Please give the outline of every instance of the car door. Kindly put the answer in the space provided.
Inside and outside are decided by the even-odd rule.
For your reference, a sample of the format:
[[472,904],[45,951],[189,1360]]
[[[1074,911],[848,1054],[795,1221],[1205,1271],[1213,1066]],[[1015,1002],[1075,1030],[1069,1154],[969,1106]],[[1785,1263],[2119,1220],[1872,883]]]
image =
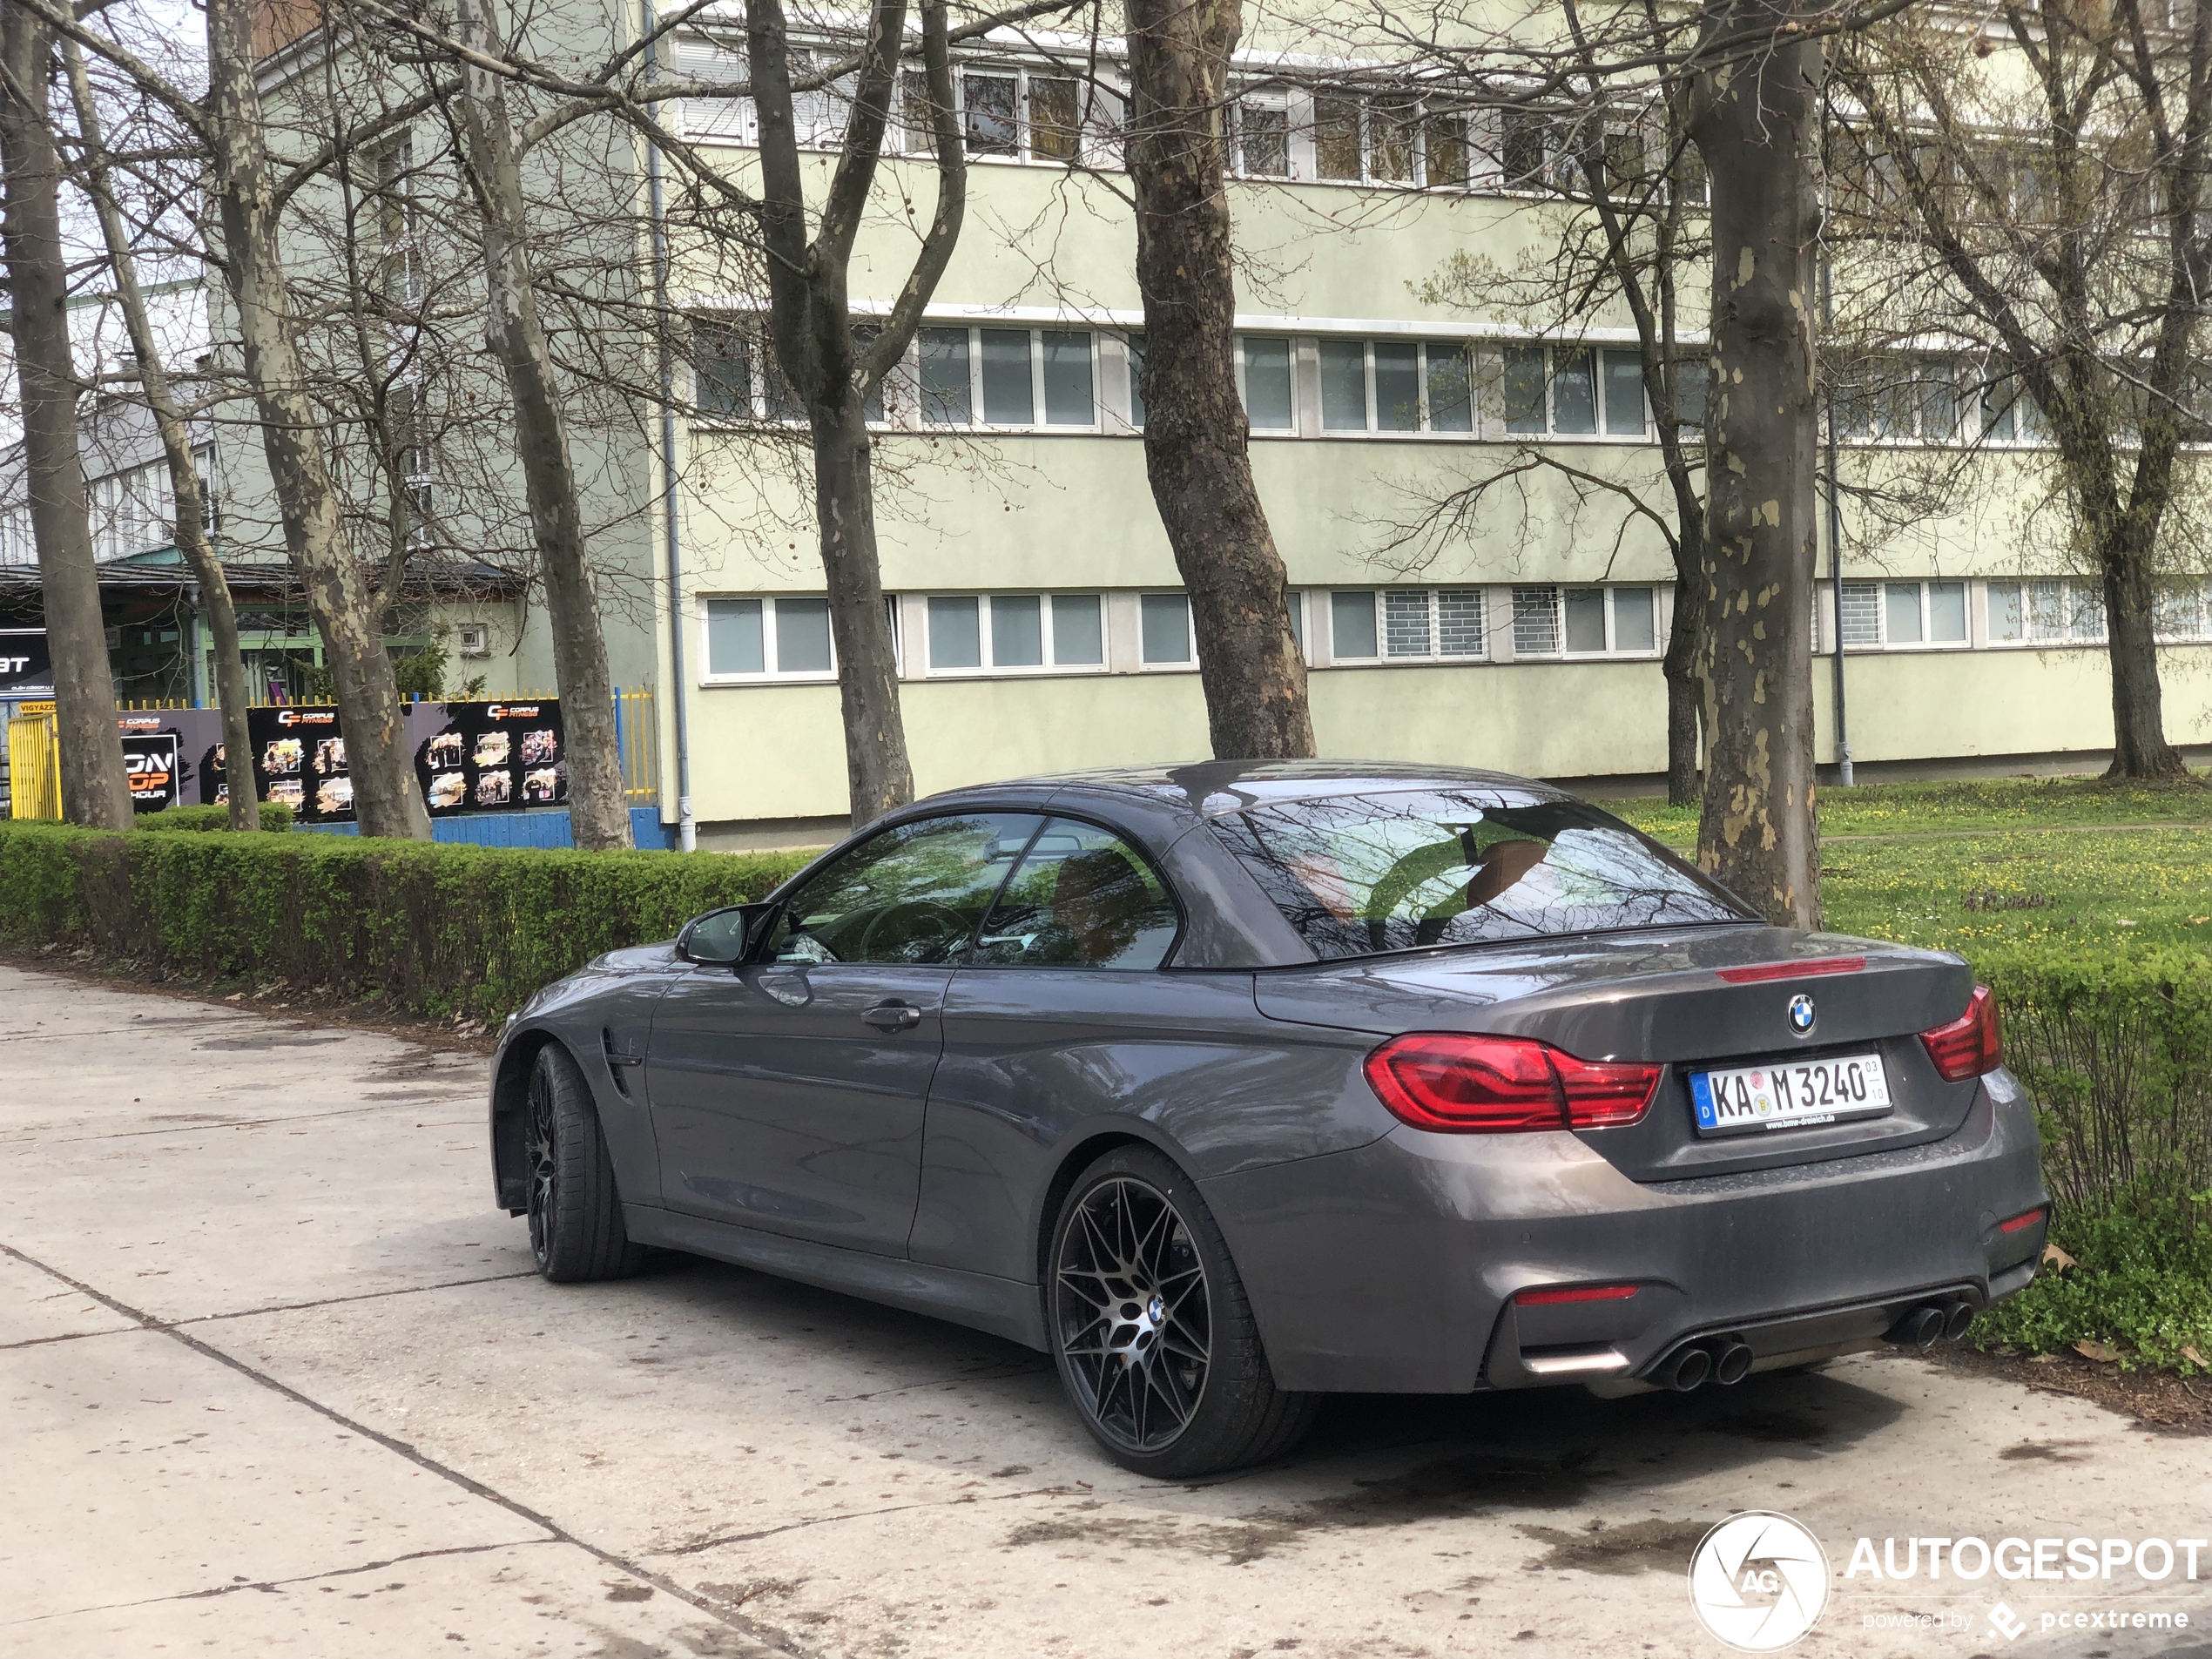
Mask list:
[[1183,1136],[1212,1133],[1189,1117],[1238,1119],[1249,1098],[1293,1098],[1303,1080],[1279,1059],[1281,1026],[1267,1028],[1253,1004],[1251,972],[1161,972],[1179,931],[1177,903],[1149,860],[1125,839],[1094,824],[1058,817],[1049,819],[1005,888],[948,993],[945,1054],[931,1090],[920,1200],[910,1252],[915,1260],[1025,1281],[1035,1278],[1039,1202],[1061,1137],[1073,1123],[1119,1116],[1146,1117]]
[[694,966],[657,1005],[649,1045],[648,1091],[661,1154],[664,1203],[689,1214],[902,1257],[916,1204],[925,1101],[941,1049],[946,985],[1001,883],[1041,822],[1034,814],[974,812],[910,820],[860,840],[813,876],[779,911],[751,961],[738,966]]

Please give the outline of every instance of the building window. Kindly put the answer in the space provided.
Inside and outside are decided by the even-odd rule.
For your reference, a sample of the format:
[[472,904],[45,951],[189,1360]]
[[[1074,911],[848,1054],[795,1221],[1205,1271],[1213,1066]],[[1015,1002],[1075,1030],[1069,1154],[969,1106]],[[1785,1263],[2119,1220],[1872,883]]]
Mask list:
[[2162,642],[2184,643],[2212,638],[2212,590],[2193,582],[2168,587],[2158,595],[2154,624],[2155,638]]
[[1844,581],[1839,599],[1839,636],[1846,649],[1905,649],[1963,645],[1968,643],[1966,583],[1954,581],[1873,583]]
[[1128,396],[1130,425],[1141,430],[1146,423],[1142,384],[1145,342],[1143,334],[1133,334],[1124,336],[1124,344],[1128,381]]
[[938,326],[919,331],[918,356],[921,420],[927,425],[1008,428],[1060,427],[1096,428],[1097,422],[1095,340],[1089,331]]
[[1293,391],[1291,341],[1286,338],[1240,336],[1236,341],[1236,359],[1239,389],[1251,428],[1257,431],[1292,431],[1296,425]]
[[37,563],[37,552],[29,506],[24,503],[0,509],[0,564],[30,564]]
[[705,601],[704,629],[706,677],[711,680],[822,679],[835,671],[826,597],[806,595],[749,597],[711,597]]
[[1544,584],[1514,587],[1513,592],[1514,647],[1516,657],[1649,656],[1660,649],[1656,591],[1649,586],[1573,587]]
[[1323,432],[1471,433],[1474,429],[1470,347],[1463,342],[1346,340],[1325,338],[1318,344]]
[[1096,594],[931,596],[926,602],[928,669],[931,673],[1016,672],[1103,667],[1105,658],[1101,597]]
[[1342,92],[1318,94],[1312,100],[1312,140],[1316,176],[1324,180],[1463,188],[1468,181],[1469,124],[1465,111],[1436,107],[1416,97],[1404,94],[1366,96]]
[[1144,665],[1163,667],[1185,665],[1193,661],[1188,602],[1186,594],[1177,593],[1147,593],[1140,596],[1140,627],[1141,660]]
[[107,562],[168,544],[174,510],[172,489],[165,462],[156,462],[90,482],[85,489],[96,559]]
[[[1081,159],[1086,112],[1083,84],[1073,76],[1020,67],[991,65],[964,68],[955,76],[961,103],[961,126],[967,152],[971,157],[988,157],[1064,165]],[[907,76],[907,99],[917,112],[927,109],[927,93],[919,74]],[[927,134],[927,121],[911,118],[908,125],[919,134]],[[1093,88],[1092,99],[1103,96]],[[1099,111],[1088,111],[1096,121]],[[926,136],[919,147],[927,149]]]
[[2024,387],[2012,375],[2001,375],[1986,383],[1981,391],[1982,430],[1985,442],[2036,443],[2044,442],[2047,435],[2040,411]]
[[1289,111],[1285,100],[1247,97],[1232,105],[1232,171],[1244,177],[1268,179],[1286,179],[1291,176]]
[[1335,661],[1427,661],[1480,658],[1486,655],[1482,590],[1476,588],[1452,589],[1398,588],[1379,590],[1340,590],[1331,593],[1332,656]]
[[1512,435],[1642,437],[1647,432],[1642,358],[1635,351],[1583,347],[1527,346],[1505,347],[1503,384],[1507,432]]
[[2048,578],[2024,581],[1991,581],[1987,585],[1989,639],[1993,644],[2060,645],[2102,644],[2106,635],[2106,621],[2101,590],[2095,583]]
[[[809,419],[806,408],[786,379],[772,346],[753,327],[721,320],[705,320],[694,326],[692,351],[695,404],[702,415],[717,419],[802,423]],[[864,417],[870,424],[883,425],[889,417],[884,386],[880,381],[864,402]],[[870,325],[857,325],[852,331],[856,355],[875,337],[877,330]]]
[[420,300],[420,263],[416,236],[410,138],[404,132],[372,150],[365,158],[366,180],[370,195],[369,207],[374,226],[379,287],[383,298],[393,306],[411,309]]
[[1959,368],[1952,360],[1886,358],[1858,364],[1839,379],[1831,394],[1831,415],[1839,439],[1947,443],[1954,441],[1958,432],[1960,404]]

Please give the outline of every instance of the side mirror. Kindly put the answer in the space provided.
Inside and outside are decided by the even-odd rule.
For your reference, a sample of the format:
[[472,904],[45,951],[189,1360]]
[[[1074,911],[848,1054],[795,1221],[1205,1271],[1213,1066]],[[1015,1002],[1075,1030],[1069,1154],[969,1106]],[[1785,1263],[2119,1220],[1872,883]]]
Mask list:
[[705,966],[734,966],[743,961],[761,926],[779,907],[766,903],[750,903],[710,911],[687,922],[676,941],[677,954],[685,961]]

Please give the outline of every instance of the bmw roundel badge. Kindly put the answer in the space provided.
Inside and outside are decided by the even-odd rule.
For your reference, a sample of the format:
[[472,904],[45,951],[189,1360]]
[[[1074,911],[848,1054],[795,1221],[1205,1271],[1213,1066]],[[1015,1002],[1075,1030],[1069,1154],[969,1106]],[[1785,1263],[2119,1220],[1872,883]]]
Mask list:
[[1814,1028],[1817,1015],[1814,1002],[1808,995],[1799,994],[1792,997],[1787,1007],[1787,1020],[1792,1033],[1799,1036],[1810,1035]]

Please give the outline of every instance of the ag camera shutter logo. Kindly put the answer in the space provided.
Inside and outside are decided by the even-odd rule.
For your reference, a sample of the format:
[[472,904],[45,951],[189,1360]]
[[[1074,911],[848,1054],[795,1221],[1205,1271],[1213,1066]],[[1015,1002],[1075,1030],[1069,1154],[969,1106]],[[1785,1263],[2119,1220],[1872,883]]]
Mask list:
[[1826,1608],[1832,1572],[1822,1545],[1809,1530],[1791,1518],[1776,1513],[1754,1511],[1734,1514],[1711,1529],[1697,1545],[1689,1570],[1688,1585],[1692,1608],[1704,1630],[1728,1647],[1747,1653],[1774,1653],[1792,1645],[1812,1629]]

